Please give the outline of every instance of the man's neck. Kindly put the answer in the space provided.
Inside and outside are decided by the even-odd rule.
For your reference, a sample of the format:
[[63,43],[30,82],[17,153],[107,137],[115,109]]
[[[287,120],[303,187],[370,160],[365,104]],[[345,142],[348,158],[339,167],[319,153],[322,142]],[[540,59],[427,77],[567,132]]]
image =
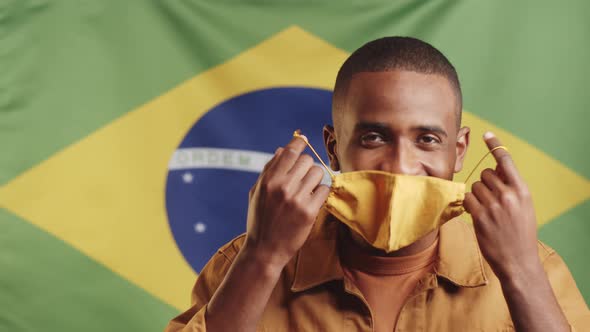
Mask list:
[[351,246],[356,249],[364,252],[370,255],[379,256],[399,257],[413,255],[423,251],[431,245],[432,245],[438,236],[439,229],[438,228],[430,232],[421,238],[409,245],[392,252],[388,253],[382,250],[374,248],[363,239],[360,235],[355,232],[351,231],[348,227],[343,224],[341,224],[339,235],[342,240],[341,244]]

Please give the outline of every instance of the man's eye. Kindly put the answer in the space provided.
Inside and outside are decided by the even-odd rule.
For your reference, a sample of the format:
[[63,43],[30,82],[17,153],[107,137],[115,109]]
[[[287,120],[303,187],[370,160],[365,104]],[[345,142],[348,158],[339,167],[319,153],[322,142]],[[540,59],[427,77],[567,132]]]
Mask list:
[[428,144],[433,144],[440,143],[440,141],[437,137],[430,135],[419,136],[418,141],[419,143]]
[[376,133],[369,133],[361,136],[361,143],[367,145],[374,145],[382,143],[386,140],[385,139],[382,134]]

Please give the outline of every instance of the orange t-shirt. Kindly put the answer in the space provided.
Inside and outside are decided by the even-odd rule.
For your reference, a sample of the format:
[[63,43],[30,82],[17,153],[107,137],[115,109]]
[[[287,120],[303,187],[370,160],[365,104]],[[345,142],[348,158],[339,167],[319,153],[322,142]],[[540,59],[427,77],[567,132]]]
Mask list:
[[341,257],[344,275],[356,285],[367,301],[374,318],[374,331],[379,332],[389,332],[394,331],[399,314],[408,296],[413,290],[420,279],[433,270],[435,260],[437,256],[438,242],[438,237],[428,248],[414,255],[397,257],[374,256],[349,248],[344,248]]

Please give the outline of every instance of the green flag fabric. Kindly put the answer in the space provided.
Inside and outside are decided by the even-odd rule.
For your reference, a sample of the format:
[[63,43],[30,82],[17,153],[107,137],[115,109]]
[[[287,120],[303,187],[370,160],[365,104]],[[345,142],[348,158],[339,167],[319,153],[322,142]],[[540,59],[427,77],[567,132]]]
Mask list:
[[[587,152],[589,115],[590,3],[582,1],[561,2],[391,1],[266,1],[200,0],[124,1],[8,0],[0,2],[0,306],[0,331],[161,331],[171,318],[188,307],[195,277],[215,249],[245,229],[244,210],[249,189],[269,154],[288,141],[293,129],[304,128],[314,146],[321,147],[321,126],[330,120],[329,98],[337,70],[348,54],[369,40],[388,35],[414,36],[433,44],[449,58],[459,72],[464,98],[464,123],[474,131],[466,166],[467,170],[486,152],[479,135],[492,129],[512,151],[518,167],[532,190],[538,217],[540,239],[558,251],[568,265],[587,303],[590,299],[590,267],[587,256],[590,249],[590,156]],[[263,135],[272,145],[260,144]]]

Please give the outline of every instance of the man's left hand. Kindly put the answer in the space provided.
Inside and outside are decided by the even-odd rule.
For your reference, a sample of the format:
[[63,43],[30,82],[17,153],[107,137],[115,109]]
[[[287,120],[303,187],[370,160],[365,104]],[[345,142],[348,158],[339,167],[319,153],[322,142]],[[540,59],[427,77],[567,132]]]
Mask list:
[[481,250],[494,272],[502,282],[519,275],[539,272],[542,268],[537,251],[537,226],[534,208],[529,189],[519,174],[509,152],[502,148],[494,149],[501,146],[500,140],[489,132],[484,135],[485,143],[497,162],[496,170],[486,169],[481,173],[480,181],[475,182],[472,186],[472,192],[466,194],[464,205],[466,211],[472,215],[477,238]]

